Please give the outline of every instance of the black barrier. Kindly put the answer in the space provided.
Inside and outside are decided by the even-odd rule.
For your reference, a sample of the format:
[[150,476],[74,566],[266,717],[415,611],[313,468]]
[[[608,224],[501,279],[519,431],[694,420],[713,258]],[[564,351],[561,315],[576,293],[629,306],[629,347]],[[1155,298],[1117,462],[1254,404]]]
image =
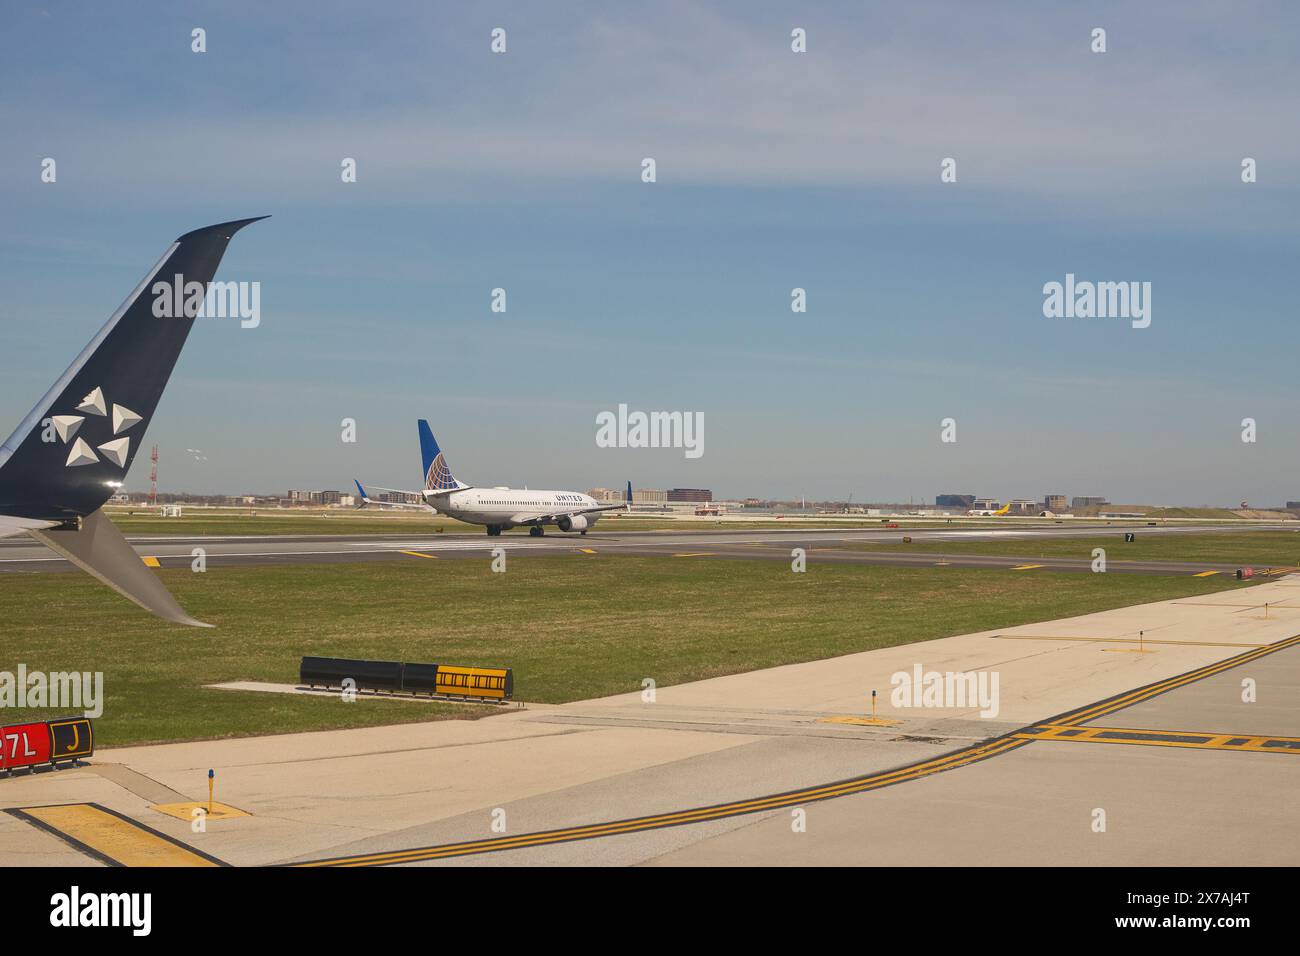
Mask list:
[[438,664],[405,663],[403,674],[403,689],[412,693],[426,693],[433,694],[437,692],[437,681],[439,668]]
[[341,688],[346,680],[352,680],[355,690],[400,691],[414,694],[505,702],[513,697],[513,677],[511,668],[474,668],[426,663],[409,663],[303,656],[300,663],[299,683],[308,687]]
[[403,664],[399,662],[357,660],[317,657],[303,657],[300,666],[300,682],[309,686],[342,687],[345,679],[354,680],[356,689],[401,691]]

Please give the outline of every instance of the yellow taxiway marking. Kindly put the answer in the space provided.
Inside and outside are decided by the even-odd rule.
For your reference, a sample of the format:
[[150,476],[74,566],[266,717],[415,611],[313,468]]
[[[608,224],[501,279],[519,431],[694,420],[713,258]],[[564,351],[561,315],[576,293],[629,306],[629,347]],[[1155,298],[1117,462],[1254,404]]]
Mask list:
[[1042,568],[1045,565],[1037,564],[1028,564],[1010,568],[1009,570],[1018,571]]
[[594,549],[581,548],[577,549],[582,553],[587,554],[595,554],[597,553]]
[[1108,700],[1084,707],[1058,718],[1059,723],[1084,723],[1194,682],[1274,653],[1300,644],[1300,634],[1284,640],[1252,649],[1230,658],[1117,696]]
[[897,726],[901,721],[883,718],[846,715],[818,718],[818,723],[827,723],[872,726]]
[[1034,727],[1013,735],[1016,739],[1120,744],[1242,751],[1300,755],[1300,738],[1206,732],[1194,732],[1151,729],[1131,729],[1049,724]]
[[745,814],[800,805],[804,803],[871,790],[969,764],[1023,746],[1026,742],[1005,737],[900,769],[765,797],[682,811],[597,824],[454,844],[308,862],[297,866],[366,866],[405,863],[526,847],[561,843],[597,837],[638,832],[670,826],[715,820]]
[[683,557],[706,556],[714,554],[713,552],[695,552],[691,553],[679,553],[672,555],[675,557]]
[[437,559],[437,555],[429,554],[423,552],[403,550],[400,553],[413,556],[432,559]]
[[211,803],[211,813],[208,812],[209,804],[205,801],[192,801],[179,803],[153,805],[149,808],[190,823],[195,818],[194,809],[201,809],[205,812],[207,819],[213,821],[252,816],[247,811],[217,802]]
[[[875,773],[827,784],[739,801],[649,816],[488,839],[305,862],[295,865],[307,867],[351,867],[398,864],[555,844],[701,822],[783,808],[873,790],[981,761],[1016,749],[1039,739],[1020,732],[887,772]],[[1300,643],[1300,634],[1279,642],[1252,649],[1235,656],[1062,715],[1054,727],[1092,720],[1131,705]]]
[[58,836],[78,849],[111,865],[153,867],[208,867],[224,865],[220,861],[159,832],[97,804],[88,803],[30,807],[12,810],[8,812]]
[[1215,575],[1221,573],[1216,570],[1206,570],[1208,571],[1199,572],[1192,575],[1198,577],[1206,577]]
[[159,568],[161,567],[159,559],[151,556],[145,556],[141,558],[143,562],[147,567],[154,568]]
[[[1079,636],[1013,635],[992,635],[999,639],[1086,642],[1117,643],[1139,643],[1139,639],[1129,638]],[[1185,646],[1238,647],[1247,649],[1266,647],[1267,644],[1251,643],[1188,641],[1149,639],[1143,638],[1140,643]]]

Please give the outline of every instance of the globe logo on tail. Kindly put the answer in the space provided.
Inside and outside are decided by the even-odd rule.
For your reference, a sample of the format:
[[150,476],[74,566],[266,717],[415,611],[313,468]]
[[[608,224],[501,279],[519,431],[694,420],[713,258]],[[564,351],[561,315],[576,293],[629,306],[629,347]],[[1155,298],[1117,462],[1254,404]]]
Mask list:
[[453,477],[445,461],[443,453],[439,452],[431,463],[426,480],[426,489],[436,491],[453,490],[457,487],[457,483]]

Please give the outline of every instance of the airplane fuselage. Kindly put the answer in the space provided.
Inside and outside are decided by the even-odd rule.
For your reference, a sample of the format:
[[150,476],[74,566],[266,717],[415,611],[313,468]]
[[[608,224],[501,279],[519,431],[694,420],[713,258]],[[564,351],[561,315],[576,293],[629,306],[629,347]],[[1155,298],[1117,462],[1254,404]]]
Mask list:
[[[588,495],[570,491],[529,490],[505,488],[472,488],[447,494],[426,493],[426,500],[438,512],[464,522],[502,528],[549,523],[543,519],[554,514],[596,508],[602,506]],[[590,514],[567,520],[558,522],[561,530],[585,531],[596,523],[599,514]]]

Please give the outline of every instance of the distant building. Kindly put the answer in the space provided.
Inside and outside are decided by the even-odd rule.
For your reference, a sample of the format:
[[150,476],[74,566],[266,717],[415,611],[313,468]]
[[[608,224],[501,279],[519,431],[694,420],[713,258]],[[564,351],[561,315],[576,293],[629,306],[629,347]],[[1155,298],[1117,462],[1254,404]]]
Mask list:
[[1041,510],[1038,502],[1034,499],[1013,499],[1009,504],[1010,509],[1009,513],[1021,515],[1035,515]]
[[1300,501],[1287,501],[1286,503],[1285,510],[1300,510]]
[[1101,496],[1075,496],[1071,502],[1071,508],[1083,508],[1109,505],[1111,503],[1107,499]]
[[668,490],[666,498],[667,502],[712,502],[712,492],[708,489],[674,488]]
[[997,510],[1002,507],[1001,503],[998,499],[990,498],[974,498],[972,505],[973,508],[979,510]]
[[936,496],[935,502],[937,507],[948,507],[969,508],[973,507],[975,500],[975,496],[970,494],[941,494]]
[[[624,503],[626,496],[626,489],[592,488],[586,493],[597,502],[606,503]],[[667,491],[653,489],[633,489],[633,504],[664,504],[667,499]]]
[[326,505],[336,505],[340,503],[341,496],[341,492],[334,490],[321,491],[319,499],[320,503]]
[[1065,509],[1067,505],[1067,499],[1065,495],[1055,494],[1049,494],[1044,497],[1043,505],[1046,510],[1056,511],[1060,511]]

